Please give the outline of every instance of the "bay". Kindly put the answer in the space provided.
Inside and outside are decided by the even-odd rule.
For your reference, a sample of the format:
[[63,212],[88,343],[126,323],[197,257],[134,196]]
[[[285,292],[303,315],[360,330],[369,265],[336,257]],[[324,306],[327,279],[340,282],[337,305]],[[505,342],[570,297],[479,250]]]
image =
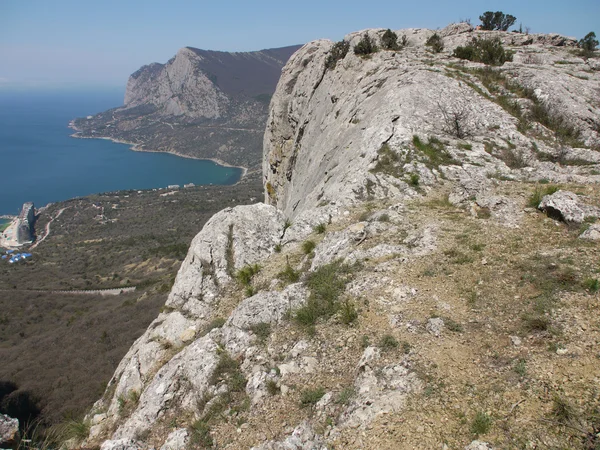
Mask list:
[[69,121],[75,118],[94,114],[122,104],[123,91],[118,89],[71,89],[49,90],[34,89],[8,92],[0,90],[0,215],[7,214],[17,215],[24,202],[31,201],[38,207],[54,202],[101,192],[110,192],[119,190],[163,188],[169,185],[199,184],[233,184],[238,181],[243,169],[221,166],[211,161],[182,158],[171,154],[130,151],[130,146],[101,139],[77,139],[69,136],[75,131],[68,128]]

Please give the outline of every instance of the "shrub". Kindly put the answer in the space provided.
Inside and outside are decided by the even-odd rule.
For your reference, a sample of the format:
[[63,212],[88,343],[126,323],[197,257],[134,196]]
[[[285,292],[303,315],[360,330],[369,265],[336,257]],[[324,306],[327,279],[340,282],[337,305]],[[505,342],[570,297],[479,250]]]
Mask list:
[[302,406],[310,406],[316,404],[325,394],[325,390],[322,388],[315,389],[309,389],[302,392],[300,402]]
[[209,380],[209,384],[215,385],[221,381],[224,381],[232,392],[240,392],[244,390],[247,382],[241,371],[239,362],[232,358],[226,351],[221,349],[220,352],[219,360],[216,367]]
[[319,234],[321,234],[325,233],[326,229],[326,224],[324,223],[320,223],[314,227],[314,231]]
[[236,277],[241,284],[245,286],[249,286],[251,282],[254,275],[260,271],[260,267],[257,263],[253,265],[248,265],[239,270]]
[[489,65],[496,65],[500,66],[508,61],[512,61],[512,57],[513,53],[509,50],[505,50],[500,39],[498,38],[489,39],[477,38],[473,38],[470,44],[464,47],[460,46],[455,49],[453,55],[455,57],[472,61],[479,62]]
[[85,420],[81,420],[77,421],[75,420],[71,420],[66,424],[65,429],[65,437],[69,439],[73,439],[77,442],[81,442],[85,440],[89,435],[91,425],[89,421]]
[[300,277],[300,273],[292,268],[288,261],[286,265],[285,269],[277,274],[277,278],[283,281],[289,282],[290,283],[294,283],[298,281]]
[[492,30],[507,31],[516,21],[516,17],[509,14],[505,14],[501,11],[491,12],[493,11],[488,11],[484,13],[479,17],[482,24],[481,26],[483,30]]
[[381,45],[384,50],[400,50],[401,47],[398,43],[398,37],[396,33],[389,29],[387,29],[384,33],[381,38]]
[[597,293],[600,288],[600,282],[598,279],[590,278],[586,279],[583,283],[584,288],[590,292],[591,293]]
[[487,414],[485,412],[479,411],[475,416],[471,424],[470,430],[476,436],[487,433],[491,427],[492,421],[491,417]]
[[342,60],[348,54],[350,43],[342,40],[334,44],[327,59],[325,64],[326,68],[333,70],[336,66],[338,61]]
[[431,50],[435,53],[440,53],[444,48],[443,39],[436,33],[433,34],[433,35],[428,38],[425,45],[431,48]]
[[347,299],[341,306],[340,311],[340,319],[343,324],[349,325],[355,321],[358,317],[358,312],[354,304]]
[[316,246],[316,244],[315,242],[311,240],[306,240],[308,241],[304,241],[302,245],[302,249],[305,254],[308,255],[311,253],[312,253]]
[[419,175],[416,173],[411,173],[410,175],[409,184],[416,187],[417,186],[419,185]]
[[594,52],[596,48],[599,44],[599,42],[596,38],[596,34],[594,32],[590,32],[582,39],[578,43],[578,47],[582,49],[583,54],[586,56],[591,56]]
[[255,334],[260,342],[265,342],[268,337],[270,336],[271,332],[271,324],[268,322],[263,322],[256,324],[252,325],[248,328]]
[[393,350],[399,347],[399,343],[392,335],[388,334],[385,334],[381,339],[379,343],[379,346],[382,350],[387,351]]
[[306,285],[310,291],[310,294],[306,305],[296,311],[295,319],[298,324],[305,326],[313,326],[320,317],[331,317],[339,308],[338,301],[339,297],[345,289],[346,284],[350,281],[350,275],[352,271],[352,267],[344,264],[339,260],[324,266],[322,266],[308,276]]
[[280,387],[278,386],[276,381],[272,380],[267,380],[266,385],[266,389],[268,393],[272,396],[277,395],[280,391]]
[[569,423],[574,416],[575,412],[573,406],[564,398],[556,394],[553,399],[552,415],[559,423],[564,424]]
[[354,54],[362,56],[366,56],[376,52],[379,50],[376,44],[372,38],[368,34],[364,34],[362,38],[354,48]]
[[342,390],[339,394],[335,402],[341,405],[345,405],[349,403],[351,399],[356,393],[355,389],[352,387],[347,387]]
[[210,448],[213,446],[213,442],[212,438],[210,434],[210,427],[205,421],[201,420],[197,420],[191,425],[189,430],[190,434],[190,444],[195,448]]
[[541,186],[537,186],[532,194],[528,200],[527,206],[532,207],[537,209],[542,200],[545,195],[551,195],[559,190],[559,186],[548,185],[543,188]]

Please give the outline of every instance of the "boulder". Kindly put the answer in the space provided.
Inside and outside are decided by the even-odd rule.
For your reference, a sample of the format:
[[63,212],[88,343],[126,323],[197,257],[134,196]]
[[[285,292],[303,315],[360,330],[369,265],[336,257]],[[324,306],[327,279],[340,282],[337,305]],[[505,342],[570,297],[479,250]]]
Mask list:
[[18,419],[12,418],[4,414],[0,414],[0,446],[10,446],[14,445],[18,441],[19,435],[19,423]]
[[596,241],[600,240],[600,224],[593,224],[580,235],[579,238],[582,239]]
[[552,194],[544,196],[537,209],[542,210],[550,217],[569,223],[581,223],[588,218],[596,217],[600,217],[600,209],[583,203],[578,195],[572,192],[560,190]]

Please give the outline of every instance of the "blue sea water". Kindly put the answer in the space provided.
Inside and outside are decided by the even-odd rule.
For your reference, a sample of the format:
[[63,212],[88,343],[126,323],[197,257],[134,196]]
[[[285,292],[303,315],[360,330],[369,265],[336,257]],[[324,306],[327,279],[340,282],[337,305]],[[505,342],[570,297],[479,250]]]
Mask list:
[[69,121],[75,118],[94,114],[122,104],[123,92],[117,89],[65,90],[46,91],[35,89],[27,91],[0,91],[0,214],[17,214],[24,202],[33,201],[37,207],[50,203],[90,194],[120,190],[157,188],[177,184],[232,184],[238,181],[241,175],[241,169],[220,166],[210,161],[188,159],[169,154],[130,151],[130,146],[99,139],[78,139],[69,137],[73,132],[68,126]]

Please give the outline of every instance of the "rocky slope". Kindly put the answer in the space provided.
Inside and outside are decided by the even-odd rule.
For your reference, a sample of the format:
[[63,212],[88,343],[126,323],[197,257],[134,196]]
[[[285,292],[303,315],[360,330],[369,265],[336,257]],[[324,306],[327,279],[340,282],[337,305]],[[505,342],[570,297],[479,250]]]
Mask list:
[[[572,40],[558,36],[477,32],[465,23],[439,30],[446,50],[434,55],[425,44],[434,31],[422,29],[398,30],[409,39],[404,49],[356,56],[352,49],[366,33],[378,42],[385,30],[369,30],[345,36],[351,50],[332,65],[333,42],[321,40],[304,45],[287,63],[272,101],[265,135],[263,168],[266,204],[228,208],[215,215],[194,239],[164,309],[122,361],[105,394],[87,418],[92,426],[86,445],[101,444],[101,449],[252,448],[261,449],[388,448],[596,448],[599,442],[598,351],[600,328],[598,317],[598,231],[600,164],[600,75],[598,58],[580,59]],[[512,62],[493,68],[451,57],[453,49],[476,36],[497,37],[515,53]]]
[[202,50],[188,47],[183,48],[166,64],[154,63],[143,67],[131,75],[128,81],[123,107],[113,109],[88,118],[75,119],[72,123],[76,137],[107,137],[136,144],[136,149],[166,151],[193,157],[220,159],[230,164],[251,167],[259,167],[262,138],[270,97],[274,91],[283,66],[298,46],[256,51],[232,53]]

